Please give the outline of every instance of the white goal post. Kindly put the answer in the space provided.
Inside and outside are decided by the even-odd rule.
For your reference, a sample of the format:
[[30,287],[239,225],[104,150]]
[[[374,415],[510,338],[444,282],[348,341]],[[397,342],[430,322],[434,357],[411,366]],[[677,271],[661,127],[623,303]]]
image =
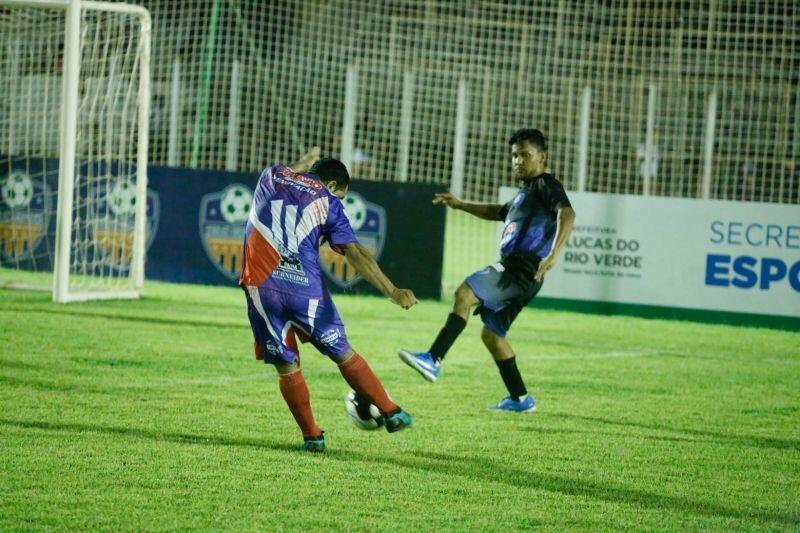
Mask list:
[[[0,247],[5,286],[46,288],[43,283],[52,287],[53,301],[62,302],[115,298],[138,298],[142,293],[147,232],[147,178],[150,83],[151,21],[147,9],[129,4],[78,0],[0,0],[0,87],[7,120],[0,118],[0,194]],[[32,272],[51,271],[52,285]]]

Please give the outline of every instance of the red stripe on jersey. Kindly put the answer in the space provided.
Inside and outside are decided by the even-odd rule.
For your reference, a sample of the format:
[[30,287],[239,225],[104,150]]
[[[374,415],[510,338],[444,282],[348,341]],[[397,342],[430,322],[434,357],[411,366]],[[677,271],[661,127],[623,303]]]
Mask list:
[[263,282],[267,280],[280,263],[280,255],[266,239],[254,228],[253,228],[247,237],[244,249],[244,263],[241,276],[239,282],[240,286],[260,286]]

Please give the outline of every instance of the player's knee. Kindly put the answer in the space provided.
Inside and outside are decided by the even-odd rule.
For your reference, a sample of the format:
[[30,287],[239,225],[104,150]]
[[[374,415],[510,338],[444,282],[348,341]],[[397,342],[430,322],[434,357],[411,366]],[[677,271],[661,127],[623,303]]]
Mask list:
[[500,338],[495,333],[488,329],[489,328],[483,327],[481,333],[481,339],[485,346],[490,349],[497,346],[500,340]]
[[454,295],[456,303],[460,304],[469,305],[476,299],[471,288],[468,284],[462,283],[456,290]]
[[298,362],[292,363],[277,363],[274,365],[278,374],[285,375],[294,373],[300,370],[300,366]]
[[352,348],[348,346],[346,350],[337,354],[332,354],[330,357],[335,364],[339,365],[343,364],[349,360],[356,352]]

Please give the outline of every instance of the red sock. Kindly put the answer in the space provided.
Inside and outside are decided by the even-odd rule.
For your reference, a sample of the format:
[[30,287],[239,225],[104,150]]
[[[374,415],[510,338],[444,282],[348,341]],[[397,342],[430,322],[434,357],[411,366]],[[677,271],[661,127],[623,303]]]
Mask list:
[[398,406],[390,400],[382,385],[371,369],[366,361],[359,354],[354,353],[348,360],[339,365],[339,370],[347,382],[357,393],[370,399],[371,402],[376,405],[381,413],[385,415],[397,409]]
[[301,430],[304,437],[319,437],[322,433],[321,429],[316,425],[311,408],[309,391],[305,380],[300,370],[290,374],[279,374],[279,384],[281,392],[290,410]]

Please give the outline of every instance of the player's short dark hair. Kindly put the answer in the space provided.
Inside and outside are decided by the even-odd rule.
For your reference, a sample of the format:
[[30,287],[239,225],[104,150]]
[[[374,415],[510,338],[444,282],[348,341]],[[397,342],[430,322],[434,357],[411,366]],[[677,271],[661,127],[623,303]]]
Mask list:
[[334,180],[337,184],[337,188],[344,188],[349,185],[350,177],[346,167],[340,160],[332,158],[321,158],[312,164],[308,172],[314,174],[325,182]]
[[512,145],[524,141],[528,141],[534,145],[540,150],[547,153],[547,142],[543,133],[537,129],[520,129],[511,134],[507,144]]

